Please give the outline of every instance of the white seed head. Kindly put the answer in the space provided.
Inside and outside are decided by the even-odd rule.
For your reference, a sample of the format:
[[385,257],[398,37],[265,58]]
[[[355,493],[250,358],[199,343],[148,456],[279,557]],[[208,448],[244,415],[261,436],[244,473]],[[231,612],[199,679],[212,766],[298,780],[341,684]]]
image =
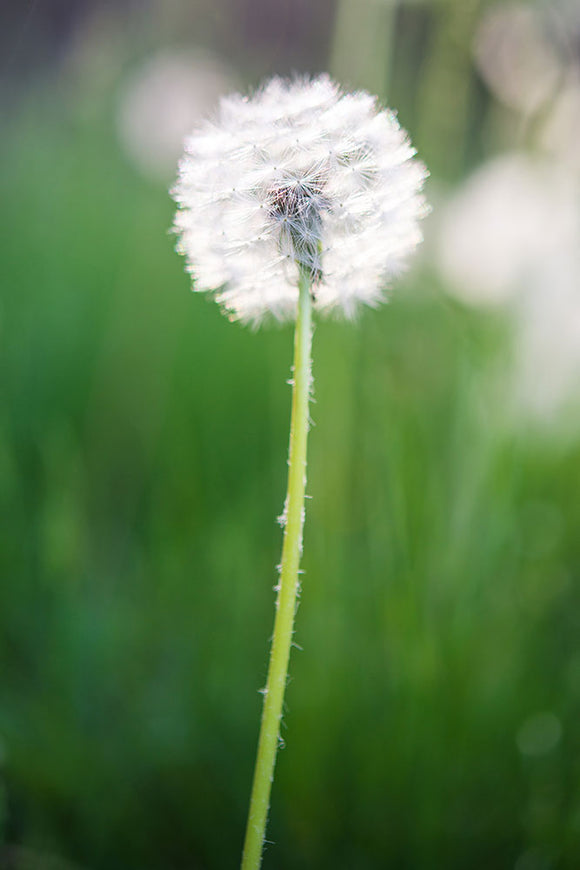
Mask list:
[[280,320],[296,317],[299,272],[304,269],[312,276],[314,305],[319,311],[353,315],[359,303],[374,305],[383,300],[389,281],[402,270],[409,255],[422,239],[419,220],[427,211],[421,191],[427,173],[392,112],[378,108],[375,98],[364,92],[345,94],[326,75],[311,79],[272,79],[252,97],[235,95],[222,99],[216,120],[206,121],[186,139],[178,180],[171,193],[178,205],[174,228],[179,237],[177,250],[184,255],[196,291],[216,291],[216,297],[232,318],[258,324],[267,313]]

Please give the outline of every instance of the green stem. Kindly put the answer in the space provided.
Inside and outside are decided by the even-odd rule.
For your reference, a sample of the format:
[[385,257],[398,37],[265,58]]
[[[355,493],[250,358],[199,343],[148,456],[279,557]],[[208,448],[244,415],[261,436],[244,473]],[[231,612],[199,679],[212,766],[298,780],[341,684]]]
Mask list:
[[289,456],[288,488],[285,509],[285,528],[276,615],[255,768],[241,868],[245,870],[256,870],[260,867],[279,737],[280,725],[288,668],[299,581],[299,565],[302,548],[306,470],[309,396],[311,380],[311,345],[312,337],[310,276],[302,269],[299,284],[299,298],[294,347],[294,369]]

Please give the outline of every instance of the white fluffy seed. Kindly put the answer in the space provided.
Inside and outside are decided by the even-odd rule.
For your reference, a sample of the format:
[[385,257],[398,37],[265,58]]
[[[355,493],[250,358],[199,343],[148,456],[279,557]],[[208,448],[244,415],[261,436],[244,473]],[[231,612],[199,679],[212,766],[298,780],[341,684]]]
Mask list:
[[361,302],[372,306],[382,301],[391,279],[402,271],[409,256],[422,238],[418,221],[427,211],[421,192],[427,171],[414,157],[414,151],[392,112],[378,107],[375,99],[365,92],[346,94],[325,75],[312,79],[273,79],[250,98],[235,95],[222,99],[216,120],[205,122],[187,138],[173,195],[178,207],[174,228],[179,237],[177,250],[184,255],[197,291],[213,291],[232,319],[258,323],[268,314],[279,320],[295,318],[299,269],[307,270],[312,278],[315,309],[352,316]]

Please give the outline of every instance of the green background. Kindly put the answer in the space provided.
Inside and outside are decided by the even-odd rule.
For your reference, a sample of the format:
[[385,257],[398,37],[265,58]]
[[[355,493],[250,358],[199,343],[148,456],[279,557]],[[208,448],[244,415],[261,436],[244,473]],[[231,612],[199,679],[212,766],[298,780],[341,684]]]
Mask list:
[[[457,183],[498,147],[486,137],[486,118],[499,109],[474,70],[469,47],[484,3],[414,3],[390,7],[384,43],[364,54],[369,83],[357,81],[357,56],[337,50],[333,4],[123,5],[103,19],[105,37],[74,77],[62,59],[68,32],[57,39],[47,11],[14,7],[5,34],[4,125],[0,144],[0,867],[19,870],[187,870],[238,865],[262,699],[282,532],[275,522],[284,499],[290,392],[291,327],[254,331],[230,324],[212,301],[191,291],[168,231],[174,210],[164,184],[144,179],[121,150],[114,124],[119,80],[155,47],[203,44],[228,55],[248,87],[272,72],[326,69],[335,46],[343,79],[365,84],[397,108],[431,174],[428,196]],[[317,322],[303,585],[264,868],[549,870],[580,867],[580,438],[512,427],[492,376],[509,365],[511,330],[499,314],[471,310],[449,296],[430,259],[430,246],[381,310],[363,312],[356,324]]]

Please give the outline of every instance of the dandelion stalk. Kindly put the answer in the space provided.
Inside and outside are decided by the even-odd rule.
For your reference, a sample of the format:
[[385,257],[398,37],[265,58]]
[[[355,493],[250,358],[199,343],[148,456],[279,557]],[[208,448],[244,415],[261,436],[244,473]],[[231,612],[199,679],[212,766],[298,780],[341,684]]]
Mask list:
[[303,268],[300,272],[298,311],[295,333],[291,427],[290,433],[288,485],[285,507],[285,527],[276,614],[267,681],[245,840],[242,861],[242,870],[255,870],[260,866],[277,751],[280,740],[280,726],[288,669],[299,585],[299,566],[302,549],[307,453],[308,413],[311,378],[311,277]]

